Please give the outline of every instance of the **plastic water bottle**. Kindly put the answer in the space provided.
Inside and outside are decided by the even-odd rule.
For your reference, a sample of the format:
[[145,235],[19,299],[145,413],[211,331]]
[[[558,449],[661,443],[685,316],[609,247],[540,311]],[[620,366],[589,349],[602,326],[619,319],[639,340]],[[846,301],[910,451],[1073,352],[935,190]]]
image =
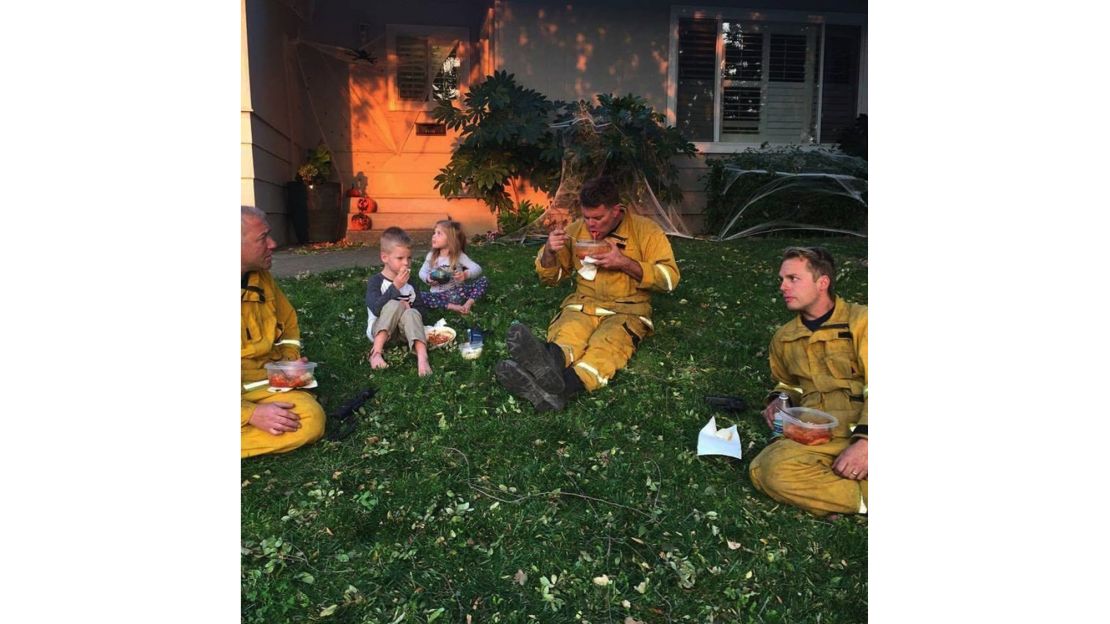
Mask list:
[[468,329],[468,340],[472,346],[481,346],[484,340],[484,336],[481,328],[477,326],[474,326]]
[[783,420],[782,415],[789,406],[789,395],[784,392],[780,392],[777,400],[778,402],[778,409],[774,412],[773,429],[773,436],[779,436],[783,435]]

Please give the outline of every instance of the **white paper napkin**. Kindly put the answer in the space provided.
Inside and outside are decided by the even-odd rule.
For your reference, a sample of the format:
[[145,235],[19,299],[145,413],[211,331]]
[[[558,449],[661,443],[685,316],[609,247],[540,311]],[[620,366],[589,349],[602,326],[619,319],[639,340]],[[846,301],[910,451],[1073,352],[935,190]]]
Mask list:
[[729,456],[740,459],[742,454],[739,436],[735,425],[725,429],[718,430],[715,423],[715,417],[711,417],[705,426],[698,433],[697,456],[712,454]]
[[596,265],[595,266],[596,260],[591,256],[587,256],[582,259],[582,265],[578,270],[578,274],[584,279],[590,281],[594,280],[598,269]]

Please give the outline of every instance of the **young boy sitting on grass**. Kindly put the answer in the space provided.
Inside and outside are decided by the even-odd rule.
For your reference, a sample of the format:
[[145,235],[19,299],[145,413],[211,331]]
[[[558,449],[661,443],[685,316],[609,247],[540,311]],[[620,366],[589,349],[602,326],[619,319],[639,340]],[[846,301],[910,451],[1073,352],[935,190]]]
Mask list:
[[390,227],[383,232],[380,242],[380,257],[383,263],[382,271],[372,276],[368,281],[366,301],[369,316],[367,334],[373,343],[370,360],[373,369],[383,369],[389,367],[382,354],[387,342],[399,340],[398,329],[407,341],[410,349],[416,352],[418,364],[418,375],[425,376],[432,372],[428,359],[422,311],[427,310],[419,291],[409,283],[412,259],[412,239],[402,228]]

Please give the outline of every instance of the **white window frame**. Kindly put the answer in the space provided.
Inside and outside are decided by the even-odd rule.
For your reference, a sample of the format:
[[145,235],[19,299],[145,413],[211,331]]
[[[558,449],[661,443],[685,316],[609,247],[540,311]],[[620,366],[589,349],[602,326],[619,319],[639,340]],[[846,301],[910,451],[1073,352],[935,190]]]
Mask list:
[[452,27],[394,24],[386,24],[387,82],[389,110],[394,111],[429,111],[435,108],[436,104],[434,100],[423,102],[401,99],[396,78],[398,69],[398,57],[396,51],[396,40],[398,35],[428,38],[441,41],[459,41],[458,57],[460,62],[459,69],[459,81],[460,99],[468,87],[470,52],[469,29],[464,27]]
[[[866,112],[867,77],[866,73],[867,31],[867,14],[839,13],[834,12],[818,13],[799,11],[748,9],[736,7],[672,6],[670,19],[667,106],[666,116],[668,125],[673,126],[677,125],[677,88],[679,19],[684,18],[716,19],[719,25],[722,20],[731,20],[765,22],[780,22],[818,25],[821,29],[821,42],[825,41],[823,29],[824,24],[861,25],[861,43],[858,94],[860,102],[857,107],[860,112]],[[714,94],[713,141],[693,141],[695,148],[701,153],[731,153],[762,144],[761,139],[720,141],[721,113],[720,99],[721,93],[721,67],[724,61],[722,44],[718,36],[717,45],[718,66]],[[819,74],[815,81],[819,127],[822,79]],[[799,143],[773,143],[773,145],[802,145]],[[824,48],[823,44],[818,53],[823,54]]]

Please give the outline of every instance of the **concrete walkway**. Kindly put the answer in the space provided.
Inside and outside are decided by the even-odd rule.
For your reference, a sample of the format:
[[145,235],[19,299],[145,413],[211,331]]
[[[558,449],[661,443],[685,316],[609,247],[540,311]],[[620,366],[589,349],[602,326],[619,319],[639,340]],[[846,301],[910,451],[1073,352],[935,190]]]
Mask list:
[[341,269],[381,267],[379,249],[376,245],[364,247],[318,251],[306,254],[297,254],[290,250],[274,251],[271,272],[277,277],[282,278],[292,277],[300,273],[318,273]]

